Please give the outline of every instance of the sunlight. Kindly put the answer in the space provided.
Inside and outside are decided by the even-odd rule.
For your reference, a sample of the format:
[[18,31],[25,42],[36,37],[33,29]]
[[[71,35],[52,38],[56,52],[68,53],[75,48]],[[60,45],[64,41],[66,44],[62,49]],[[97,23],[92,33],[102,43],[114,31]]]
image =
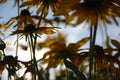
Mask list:
[[0,49],[0,80],[40,80],[98,80],[110,80],[108,79],[120,80],[120,49],[120,25],[119,27],[120,19],[120,0],[1,0],[0,3]]

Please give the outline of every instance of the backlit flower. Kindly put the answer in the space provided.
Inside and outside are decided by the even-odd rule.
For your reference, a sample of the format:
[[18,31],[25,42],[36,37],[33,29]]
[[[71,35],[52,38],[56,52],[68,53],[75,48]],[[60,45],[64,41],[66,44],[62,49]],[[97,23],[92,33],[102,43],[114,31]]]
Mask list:
[[[106,75],[109,75],[109,73],[113,73],[113,75],[111,75],[111,78],[115,78],[112,76],[114,76],[119,73],[117,72],[120,70],[119,66],[120,68],[120,61],[118,57],[118,55],[116,52],[114,55],[106,54],[104,49],[102,49],[104,48],[98,45],[95,45],[95,50],[93,55],[96,63],[96,67],[97,73],[98,75],[102,74],[106,72]],[[88,61],[89,56],[89,52],[82,52],[78,54],[77,54],[74,56],[72,61],[75,66],[78,67],[82,64],[80,63],[84,63],[85,60],[85,63],[87,59]],[[104,75],[100,76],[103,78],[104,78]],[[112,50],[113,50],[115,49],[110,49]],[[116,67],[117,64],[118,67]],[[111,52],[110,50],[108,51]],[[99,75],[98,77],[100,77]]]
[[111,18],[117,25],[118,23],[116,19],[116,17],[119,17],[120,15],[120,1],[118,0],[65,0],[65,1],[61,3],[61,7],[60,8],[56,14],[60,14],[59,13],[64,15],[64,13],[69,13],[69,16],[67,16],[67,19],[66,23],[71,23],[69,22],[73,21],[76,17],[77,19],[75,24],[79,24],[85,21],[88,23],[90,23],[91,26],[94,26],[96,23],[101,22],[104,24],[107,23],[111,23]]
[[37,14],[41,12],[43,11],[41,10],[45,7],[44,11],[44,15],[45,17],[48,13],[48,11],[50,7],[53,12],[56,11],[61,1],[62,0],[28,0],[23,3],[22,4],[20,7],[28,6],[28,8],[34,7],[34,6],[38,7],[37,10]]
[[18,23],[15,25],[14,26],[13,28],[17,26],[19,27],[17,28],[21,28],[21,26],[25,26],[27,24],[31,24],[35,26],[36,26],[36,24],[34,20],[34,19],[39,20],[40,17],[35,15],[30,15],[32,14],[28,11],[30,10],[24,9],[25,10],[21,10],[21,12],[19,16],[14,17],[9,20],[6,24],[6,25],[11,25],[10,26],[7,27],[9,27],[12,25],[9,24],[14,24],[16,22]]
[[31,24],[28,24],[24,27],[20,28],[12,33],[11,35],[19,34],[23,35],[27,35],[26,36],[30,34],[30,35],[35,33],[36,34],[40,34],[38,35],[44,34],[48,34],[46,35],[53,34],[55,33],[54,29],[59,27],[43,27],[35,28],[37,27]]
[[67,46],[66,47],[66,42],[64,37],[60,34],[59,34],[58,38],[56,38],[50,39],[50,37],[48,41],[48,38],[46,42],[45,40],[45,44],[46,44],[49,49],[50,47],[50,51],[46,52],[41,60],[43,63],[48,63],[47,69],[54,67],[57,67],[58,65],[63,63],[63,59],[70,58],[68,59],[72,60],[73,56],[76,55],[80,47],[84,45],[89,39],[87,38],[85,38],[75,43],[71,43]]

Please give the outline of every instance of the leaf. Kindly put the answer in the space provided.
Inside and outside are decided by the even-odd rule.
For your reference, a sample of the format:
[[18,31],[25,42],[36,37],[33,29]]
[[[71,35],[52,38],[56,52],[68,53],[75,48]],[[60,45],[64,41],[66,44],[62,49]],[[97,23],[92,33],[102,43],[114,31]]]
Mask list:
[[64,58],[64,63],[66,67],[70,69],[75,73],[78,78],[78,80],[87,80],[84,74],[77,69],[71,62],[65,59]]
[[116,40],[111,40],[111,43],[120,50],[120,43]]
[[[106,43],[106,47],[111,48],[110,44],[110,40],[109,36],[107,36]],[[106,29],[105,31],[107,32]]]

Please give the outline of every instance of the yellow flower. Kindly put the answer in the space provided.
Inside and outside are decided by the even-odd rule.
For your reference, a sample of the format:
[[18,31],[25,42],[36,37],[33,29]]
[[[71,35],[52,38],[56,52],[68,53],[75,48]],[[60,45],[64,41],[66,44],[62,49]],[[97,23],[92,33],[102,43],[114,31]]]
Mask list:
[[[6,24],[7,25],[10,25],[10,26],[8,26],[8,28],[12,25],[11,24],[13,25],[16,21],[17,22],[16,26],[15,24],[13,28],[17,26],[19,27],[17,28],[21,28],[21,26],[23,26],[27,24],[31,24],[35,26],[36,26],[35,21],[34,23],[34,19],[37,20],[39,20],[40,17],[35,15],[30,15],[32,14],[28,11],[30,10],[24,9],[25,10],[21,10],[21,12],[19,16],[11,18]],[[6,27],[6,29],[7,29],[7,28]]]
[[56,11],[56,15],[64,14],[63,15],[66,13],[69,13],[69,17],[68,15],[67,18],[65,19],[67,19],[66,23],[70,23],[72,21],[77,17],[76,23],[74,24],[79,24],[85,21],[88,23],[90,23],[91,26],[94,26],[96,23],[101,22],[104,24],[107,23],[111,23],[111,18],[114,22],[115,21],[116,24],[118,24],[117,19],[116,21],[116,17],[119,17],[120,15],[120,1],[118,0],[64,0],[66,1],[62,2],[60,7],[58,11],[57,13]]
[[72,60],[73,56],[76,55],[80,47],[84,45],[89,39],[90,38],[85,38],[75,43],[71,43],[67,46],[66,47],[66,42],[64,37],[60,34],[59,34],[58,38],[56,38],[50,39],[49,37],[49,41],[47,38],[47,41],[43,42],[48,46],[46,47],[50,48],[50,51],[46,52],[41,60],[43,63],[48,63],[47,69],[49,69],[53,67],[57,67],[58,65],[63,63],[63,59],[70,58],[68,59]]
[[35,26],[31,24],[27,24],[24,28],[22,25],[22,27],[12,33],[11,35],[19,34],[26,35],[26,37],[29,33],[30,35],[34,33],[38,34],[42,35],[40,34],[45,34],[49,35],[50,34],[54,34],[55,33],[54,29],[59,27],[42,27],[36,28]]
[[34,7],[34,6],[38,7],[37,12],[38,15],[42,10],[45,6],[44,15],[45,17],[48,13],[48,11],[50,7],[53,12],[56,11],[59,5],[62,0],[28,0],[23,3],[22,4],[20,7],[28,6],[28,8]]

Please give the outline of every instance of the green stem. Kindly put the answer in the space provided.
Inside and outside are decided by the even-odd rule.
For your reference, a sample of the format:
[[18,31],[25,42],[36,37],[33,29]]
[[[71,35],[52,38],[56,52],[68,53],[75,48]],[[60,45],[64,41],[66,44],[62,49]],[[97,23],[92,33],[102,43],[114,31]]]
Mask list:
[[[90,34],[90,47],[89,60],[89,80],[92,80],[92,68],[93,64],[94,52],[95,44],[96,40],[97,28],[98,27],[97,24],[98,26],[97,20],[98,22],[98,17],[96,18],[96,22],[94,26],[93,28],[92,26],[91,25]],[[93,34],[93,29],[94,28],[94,32]],[[96,65],[95,63],[94,65]]]
[[[28,42],[30,49],[30,53],[31,61],[33,60],[32,49],[31,45],[32,47],[30,40],[28,36]],[[33,63],[31,63],[31,64],[32,64]]]
[[96,23],[94,27],[94,31],[93,40],[93,46],[95,46],[96,37],[97,31],[97,26],[98,28],[97,24],[98,24],[96,20]]
[[93,46],[92,39],[93,35],[92,37],[93,32],[92,34],[93,30],[93,27],[91,25],[90,30],[90,48],[89,52],[90,50],[89,55],[89,80],[92,80],[92,71],[93,59]]
[[[98,25],[97,27],[98,24],[96,19],[96,25],[95,23],[94,29],[93,42],[93,51],[94,51],[95,47],[96,38],[97,32]],[[96,66],[97,68],[95,58],[94,60],[94,79],[96,80],[96,75],[97,77],[96,71]],[[94,58],[94,57],[93,56],[93,58]],[[94,52],[93,52],[93,53],[94,53]]]
[[[33,64],[32,59],[33,61],[33,55],[32,51],[33,53],[32,47],[32,43],[30,33],[28,36],[27,34],[26,40],[27,38],[30,49],[31,60],[31,64]],[[37,77],[36,76],[35,74],[32,74],[32,80],[33,80]],[[32,69],[32,73],[35,73],[35,67],[33,71]]]
[[[38,76],[38,78],[39,80],[43,80],[42,74],[39,72],[36,59],[35,55],[35,51],[37,40],[37,35],[36,33],[34,39],[33,52],[33,60],[36,67],[37,72]],[[37,27],[38,29],[41,22],[42,18],[42,17],[44,13],[45,8],[47,4],[45,3],[44,2],[44,6],[41,13],[40,17]]]
[[5,57],[5,53],[4,50],[2,50],[3,54],[4,58]]
[[42,17],[44,13],[44,11],[46,7],[47,3],[44,3],[44,6],[41,13],[40,17],[37,27],[38,29],[41,22],[42,18]]
[[[35,54],[36,53],[32,52],[34,64],[33,65],[34,71],[33,69],[34,73],[33,71],[34,79],[35,80],[36,80],[36,64],[35,60],[36,62],[35,58]],[[32,50],[33,51],[34,51],[33,47],[34,48],[33,40],[32,36],[33,38],[33,34],[30,34],[30,38]]]
[[94,80],[97,80],[97,65],[95,59],[94,60]]
[[[16,51],[16,58],[18,55],[18,49],[19,42],[18,38],[19,40],[19,35],[17,33],[17,38]],[[18,16],[19,16],[20,11],[19,7],[20,3],[18,0],[17,4]]]

